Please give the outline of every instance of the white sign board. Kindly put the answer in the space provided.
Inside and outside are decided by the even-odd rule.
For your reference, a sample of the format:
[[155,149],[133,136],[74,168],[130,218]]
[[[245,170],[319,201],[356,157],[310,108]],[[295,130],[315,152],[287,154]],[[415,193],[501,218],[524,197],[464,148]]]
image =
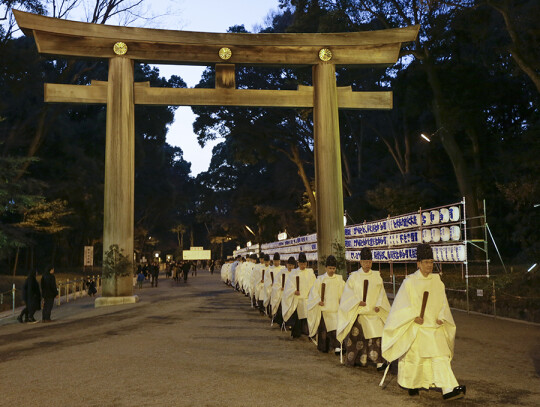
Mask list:
[[483,289],[477,289],[477,296],[482,297],[483,295]]
[[211,251],[209,250],[184,250],[183,253],[183,260],[210,260],[211,258]]
[[93,266],[93,246],[85,246],[84,249],[84,266]]

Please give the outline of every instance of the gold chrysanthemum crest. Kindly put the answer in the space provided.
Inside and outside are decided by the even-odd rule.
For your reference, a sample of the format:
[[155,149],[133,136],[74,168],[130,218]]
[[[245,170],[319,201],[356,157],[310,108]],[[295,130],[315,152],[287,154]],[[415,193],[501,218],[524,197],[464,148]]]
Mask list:
[[123,42],[116,42],[113,47],[113,50],[116,55],[124,55],[126,54],[128,49],[127,45]]
[[319,51],[319,59],[322,61],[326,62],[332,59],[332,53],[329,48],[324,48]]
[[232,55],[232,51],[229,49],[231,48],[223,47],[219,50],[219,56],[222,60],[226,60],[230,59]]

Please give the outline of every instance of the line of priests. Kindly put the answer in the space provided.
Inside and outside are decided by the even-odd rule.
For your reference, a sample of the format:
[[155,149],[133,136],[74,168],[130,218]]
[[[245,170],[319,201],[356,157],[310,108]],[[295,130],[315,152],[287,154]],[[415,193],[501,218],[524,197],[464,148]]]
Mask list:
[[378,371],[388,370],[388,363],[398,359],[398,384],[412,396],[420,395],[420,390],[441,389],[444,401],[464,397],[467,388],[459,385],[451,369],[450,362],[452,358],[456,331],[446,296],[444,286],[438,274],[433,274],[433,253],[430,245],[422,244],[417,247],[417,272],[408,276],[401,286],[391,308],[379,271],[372,270],[372,253],[368,247],[361,250],[361,268],[350,275],[345,283],[341,275],[336,274],[337,262],[334,256],[328,256],[325,263],[325,273],[316,277],[313,269],[307,267],[307,261],[304,253],[299,253],[297,265],[293,256],[288,259],[285,266],[281,265],[280,255],[275,253],[271,262],[269,255],[263,255],[259,258],[253,254],[245,259],[228,260],[221,268],[221,279],[250,298],[251,306],[270,318],[272,326],[281,326],[282,330],[289,330],[294,339],[306,334],[321,352],[333,352],[337,355],[345,355],[344,362],[350,366],[363,366],[374,365]]

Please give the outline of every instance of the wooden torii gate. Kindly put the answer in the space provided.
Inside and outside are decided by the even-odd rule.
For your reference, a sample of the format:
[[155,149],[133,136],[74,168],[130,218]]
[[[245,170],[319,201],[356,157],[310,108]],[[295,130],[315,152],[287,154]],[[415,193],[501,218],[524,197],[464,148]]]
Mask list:
[[[365,32],[298,34],[268,34],[204,33],[101,25],[50,18],[13,10],[18,25],[28,35],[33,35],[40,53],[58,56],[109,59],[108,82],[92,81],[90,86],[54,84],[45,84],[45,101],[57,103],[94,103],[107,105],[103,247],[105,252],[113,244],[118,245],[129,258],[133,258],[134,204],[134,105],[196,105],[313,108],[315,169],[317,202],[316,221],[319,260],[336,253],[334,242],[344,247],[343,201],[338,109],[392,109],[392,92],[353,92],[351,87],[336,87],[335,65],[391,65],[397,61],[402,43],[415,40],[420,26]],[[216,66],[215,89],[153,88],[146,82],[134,83],[134,61],[149,63],[171,63]],[[297,91],[235,89],[235,65],[311,65],[313,69],[313,86],[299,86]],[[103,297],[96,300],[96,306],[137,301],[132,288],[132,277],[128,276],[103,280]]]

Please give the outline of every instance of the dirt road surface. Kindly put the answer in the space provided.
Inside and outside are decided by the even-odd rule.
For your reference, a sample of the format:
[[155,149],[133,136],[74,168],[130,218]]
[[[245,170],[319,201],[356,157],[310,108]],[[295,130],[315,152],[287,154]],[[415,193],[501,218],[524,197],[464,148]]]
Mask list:
[[[388,375],[384,388],[377,386],[382,375],[373,368],[349,368],[339,364],[339,357],[317,352],[315,346],[306,339],[294,340],[250,307],[248,298],[222,284],[218,275],[200,271],[198,276],[176,285],[162,278],[158,288],[146,287],[136,291],[141,300],[136,304],[95,309],[91,298],[83,298],[53,309],[53,324],[20,324],[12,318],[0,318],[0,406],[278,406],[434,406],[443,404],[440,392],[426,390],[413,399],[397,386],[395,372]],[[532,325],[453,311],[457,326],[456,350],[452,365],[458,381],[467,386],[467,398],[446,403],[453,405],[480,406],[540,406],[540,327]]]

